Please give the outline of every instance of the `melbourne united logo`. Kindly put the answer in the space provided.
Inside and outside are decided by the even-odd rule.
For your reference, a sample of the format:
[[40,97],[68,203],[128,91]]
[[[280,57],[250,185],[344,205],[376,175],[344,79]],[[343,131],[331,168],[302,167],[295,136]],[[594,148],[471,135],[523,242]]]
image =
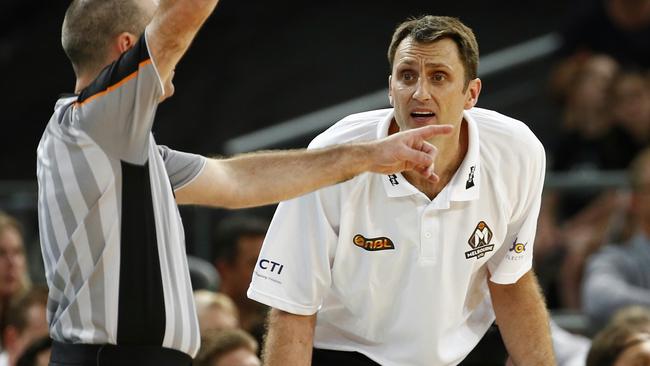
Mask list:
[[483,257],[486,253],[492,251],[494,248],[494,244],[490,244],[493,237],[492,231],[484,221],[480,221],[477,225],[469,239],[468,243],[473,249],[469,251],[465,252],[466,259],[474,258],[474,257],[478,259]]
[[366,238],[359,234],[358,234],[353,237],[353,242],[355,245],[368,251],[393,250],[395,249],[394,245],[391,239],[386,237],[372,238]]

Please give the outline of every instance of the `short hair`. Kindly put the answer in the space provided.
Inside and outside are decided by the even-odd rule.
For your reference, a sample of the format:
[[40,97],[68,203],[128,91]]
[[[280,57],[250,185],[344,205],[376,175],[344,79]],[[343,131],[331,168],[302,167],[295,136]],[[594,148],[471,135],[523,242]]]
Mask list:
[[202,339],[200,350],[196,357],[195,362],[195,366],[211,366],[222,357],[226,354],[237,349],[243,348],[257,354],[258,348],[258,344],[252,336],[243,330],[239,329],[229,329],[227,330],[220,330],[209,334]]
[[401,42],[408,37],[419,43],[432,43],[445,38],[451,39],[457,46],[460,58],[465,70],[465,85],[478,76],[479,50],[475,35],[471,29],[462,23],[459,19],[453,17],[425,15],[427,16],[413,17],[398,25],[393,34],[391,42],[387,54],[390,67],[392,71],[395,55],[398,47]]
[[23,229],[21,224],[13,217],[7,214],[2,211],[0,211],[0,234],[4,232],[6,229],[11,228],[18,232],[22,237],[23,234]]
[[35,305],[41,305],[45,308],[47,307],[48,295],[48,291],[46,287],[38,285],[33,287],[23,295],[17,299],[11,302],[7,314],[7,318],[3,329],[9,327],[15,328],[20,335],[28,326],[28,315],[29,309]]
[[650,183],[650,182],[643,182],[644,175],[650,166],[650,148],[645,148],[639,153],[637,155],[630,165],[630,167],[628,170],[628,177],[630,185],[633,190],[639,190],[643,188]]
[[233,315],[234,317],[239,318],[239,313],[236,305],[232,299],[226,294],[205,290],[198,290],[194,292],[194,296],[197,313],[202,313],[205,309],[214,308],[221,309]]
[[268,221],[258,217],[250,215],[238,214],[223,219],[217,226],[214,235],[214,251],[213,262],[217,260],[223,260],[229,263],[233,263],[238,255],[238,241],[243,236],[252,236],[265,235],[268,230],[269,225]]
[[139,36],[143,33],[146,26],[150,20],[150,16],[140,4],[138,0],[73,0],[66,11],[62,27],[61,40],[64,51],[70,60],[77,75],[82,72],[104,67],[108,53],[110,42],[121,33],[126,32]]
[[38,357],[41,353],[51,349],[52,345],[52,340],[49,336],[45,336],[33,342],[25,349],[16,362],[16,366],[33,366],[37,365],[37,361]]
[[586,362],[586,366],[611,366],[624,351],[638,342],[637,340],[630,341],[630,338],[635,335],[647,335],[647,339],[650,339],[650,334],[646,328],[648,324],[634,324],[627,322],[617,322],[611,323],[595,336],[588,354]]

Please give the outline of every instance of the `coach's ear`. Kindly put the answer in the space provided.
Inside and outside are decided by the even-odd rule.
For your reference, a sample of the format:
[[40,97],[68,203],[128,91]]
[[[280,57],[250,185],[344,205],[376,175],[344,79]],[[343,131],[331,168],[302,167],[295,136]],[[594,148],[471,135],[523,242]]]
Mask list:
[[482,83],[480,79],[476,77],[476,79],[470,81],[467,87],[466,94],[466,98],[464,106],[464,109],[468,110],[474,107],[477,103],[480,93],[482,87]]
[[394,107],[391,84],[392,80],[392,75],[389,75],[388,78],[388,96],[390,105]]

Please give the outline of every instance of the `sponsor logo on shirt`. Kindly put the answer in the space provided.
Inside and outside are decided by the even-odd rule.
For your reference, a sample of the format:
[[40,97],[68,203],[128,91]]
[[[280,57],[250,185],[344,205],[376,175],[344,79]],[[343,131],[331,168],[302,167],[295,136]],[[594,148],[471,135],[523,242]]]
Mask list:
[[494,250],[494,244],[490,244],[493,237],[493,233],[486,223],[484,221],[480,221],[477,225],[470,237],[468,243],[473,249],[469,251],[465,252],[466,259],[475,258],[479,259],[483,257],[486,253]]
[[259,268],[280,275],[284,267],[284,265],[277,262],[266,259],[260,259],[258,263]]
[[470,168],[470,172],[468,178],[466,182],[466,189],[468,189],[474,186],[475,184],[474,182],[475,166],[471,166]]
[[284,268],[283,264],[270,260],[262,258],[258,262],[257,267],[254,271],[255,276],[265,280],[269,280],[278,284],[282,284],[282,281],[276,278],[273,278],[281,274]]
[[524,252],[528,243],[517,243],[517,239],[515,239],[515,240],[513,243],[511,248],[509,248],[509,252],[513,252],[513,251],[518,254],[520,254]]
[[519,261],[525,258],[526,258],[526,256],[521,254],[526,251],[527,244],[529,243],[518,243],[516,238],[512,245],[508,250],[508,254],[507,252],[506,257],[508,260],[515,261]]
[[395,174],[390,174],[389,176],[388,174],[389,181],[393,187],[399,184],[399,181],[397,179],[397,175]]
[[393,250],[395,249],[394,245],[391,239],[386,237],[372,238],[366,238],[359,234],[358,234],[353,237],[353,242],[356,246],[364,249],[368,251]]

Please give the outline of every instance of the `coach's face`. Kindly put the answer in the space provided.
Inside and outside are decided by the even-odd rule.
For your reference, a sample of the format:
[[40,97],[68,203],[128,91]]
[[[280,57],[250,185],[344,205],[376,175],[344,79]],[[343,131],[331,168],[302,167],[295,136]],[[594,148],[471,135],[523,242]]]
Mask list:
[[463,110],[472,108],[476,104],[481,86],[480,79],[471,80],[466,88],[465,81],[465,68],[461,61],[456,43],[450,39],[444,38],[431,43],[423,43],[415,42],[411,37],[407,37],[398,46],[393,63],[392,74],[389,79],[389,96],[391,104],[394,108],[394,118],[401,131],[428,125],[447,124],[459,126],[463,117]]

